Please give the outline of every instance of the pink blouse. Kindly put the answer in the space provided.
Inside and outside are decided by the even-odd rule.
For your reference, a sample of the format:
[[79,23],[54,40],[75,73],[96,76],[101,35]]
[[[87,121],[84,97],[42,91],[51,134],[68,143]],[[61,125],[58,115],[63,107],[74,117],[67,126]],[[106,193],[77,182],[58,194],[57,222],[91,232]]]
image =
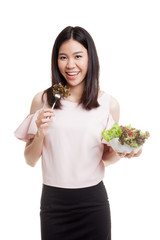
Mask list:
[[[104,93],[98,100],[100,107],[90,110],[86,110],[76,103],[61,99],[62,109],[54,109],[55,115],[52,119],[48,128],[47,133],[44,139],[42,151],[42,165],[43,183],[50,186],[69,188],[79,188],[92,186],[98,184],[103,178],[105,169],[102,160],[102,156],[105,142],[101,136],[102,131],[111,127],[114,122],[109,112],[110,95]],[[37,127],[35,121],[41,109],[30,115],[21,123],[21,124],[15,132],[16,137],[27,142],[29,139],[34,138],[37,131]],[[48,108],[46,100],[43,108]]]

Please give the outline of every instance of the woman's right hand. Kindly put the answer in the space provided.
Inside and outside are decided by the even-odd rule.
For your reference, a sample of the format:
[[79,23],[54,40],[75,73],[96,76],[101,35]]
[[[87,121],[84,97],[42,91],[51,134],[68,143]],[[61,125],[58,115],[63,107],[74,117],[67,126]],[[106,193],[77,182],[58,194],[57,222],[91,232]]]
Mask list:
[[52,117],[55,116],[54,111],[51,109],[43,109],[39,114],[37,118],[36,123],[38,130],[38,136],[39,134],[44,137],[45,136],[50,122]]

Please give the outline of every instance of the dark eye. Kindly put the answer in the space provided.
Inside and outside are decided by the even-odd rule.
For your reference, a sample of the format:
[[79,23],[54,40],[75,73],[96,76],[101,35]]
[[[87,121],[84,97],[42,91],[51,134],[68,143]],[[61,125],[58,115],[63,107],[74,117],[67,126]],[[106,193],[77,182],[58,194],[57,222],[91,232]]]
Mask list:
[[82,57],[81,55],[76,55],[76,59],[78,59]]
[[65,56],[60,56],[60,60],[66,60],[68,58]]

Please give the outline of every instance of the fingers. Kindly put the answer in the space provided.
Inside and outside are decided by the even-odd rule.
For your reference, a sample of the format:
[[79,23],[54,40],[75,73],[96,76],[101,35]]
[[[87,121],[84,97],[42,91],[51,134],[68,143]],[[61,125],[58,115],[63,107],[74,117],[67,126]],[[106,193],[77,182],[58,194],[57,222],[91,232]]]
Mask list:
[[124,158],[125,157],[126,158],[139,157],[141,155],[142,151],[142,149],[140,149],[136,154],[133,150],[132,152],[127,154],[126,152],[121,153],[117,152],[116,153],[119,157]]
[[135,157],[139,157],[140,156],[142,152],[142,148],[133,156]]
[[120,157],[121,158],[125,157],[126,156],[126,152],[121,153],[116,151],[116,155]]
[[54,116],[55,116],[55,115],[52,109],[43,109],[38,116],[37,120],[38,119],[42,119],[45,118],[43,119],[47,118],[45,119],[50,118]]
[[49,113],[53,113],[55,112],[51,109],[43,109],[39,112],[42,114]]
[[42,128],[47,127],[49,122],[51,121],[51,117],[55,116],[55,115],[52,109],[43,109],[38,116],[36,122],[38,128]]
[[133,150],[130,154],[126,154],[125,157],[130,158],[135,157],[139,157],[141,155],[142,151],[142,149],[140,149],[136,154]]
[[125,155],[125,157],[130,158],[134,157],[135,153],[133,150],[131,153]]

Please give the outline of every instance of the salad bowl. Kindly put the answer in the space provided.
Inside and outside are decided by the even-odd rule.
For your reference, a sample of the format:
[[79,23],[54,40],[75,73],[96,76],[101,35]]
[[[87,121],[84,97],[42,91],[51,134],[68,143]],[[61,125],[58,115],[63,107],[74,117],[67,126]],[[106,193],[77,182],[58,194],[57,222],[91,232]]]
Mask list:
[[132,147],[125,143],[123,145],[119,142],[119,138],[114,138],[110,140],[109,143],[110,145],[113,149],[114,150],[120,153],[126,152],[127,154],[132,152],[133,150],[136,154],[142,147],[142,145],[139,147],[138,148]]
[[104,140],[106,140],[113,149],[114,150],[120,153],[127,152],[125,153],[129,153],[133,151],[136,153],[140,150],[145,142],[145,141],[150,135],[148,131],[147,130],[144,134],[141,130],[131,127],[131,125],[125,126],[119,126],[119,124],[118,123],[114,123],[110,130],[106,130],[104,129],[102,133],[102,136]]

